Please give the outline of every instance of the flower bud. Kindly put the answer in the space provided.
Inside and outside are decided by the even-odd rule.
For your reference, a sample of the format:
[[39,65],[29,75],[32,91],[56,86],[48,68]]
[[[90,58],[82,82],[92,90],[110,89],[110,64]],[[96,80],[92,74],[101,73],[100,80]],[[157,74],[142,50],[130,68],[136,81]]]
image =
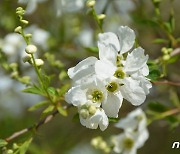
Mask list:
[[83,119],[87,119],[89,117],[89,113],[87,109],[81,109],[79,113],[80,115]]
[[31,58],[32,58],[30,54],[27,54],[27,55],[22,58],[22,59],[24,63],[28,62],[31,63]]
[[23,24],[27,25],[29,22],[26,20],[20,20]]
[[98,14],[98,19],[101,20],[102,20],[107,16],[104,14],[100,14],[99,16]]
[[14,150],[19,148],[19,146],[15,143],[13,143],[13,148]]
[[35,59],[35,62],[38,67],[43,65],[44,63],[45,62],[41,59]]
[[9,66],[11,69],[16,70],[18,66],[18,64],[16,63],[11,63]]
[[28,45],[25,49],[26,53],[28,54],[32,54],[36,52],[37,51],[37,47],[34,45]]
[[7,149],[7,154],[13,154],[14,153],[13,150],[9,149],[8,151]]
[[29,33],[24,36],[27,38],[32,38],[32,34]]
[[164,61],[168,61],[170,59],[170,55],[164,55],[163,58]]
[[11,73],[11,78],[17,78],[19,75],[20,74],[16,71],[15,71]]
[[96,2],[95,0],[88,0],[86,4],[87,7],[94,7],[94,6]]
[[95,106],[91,105],[88,110],[90,115],[94,115],[95,114],[97,109],[96,108]]
[[21,26],[17,26],[19,27],[16,27],[14,31],[17,33],[20,33],[20,35],[22,31],[22,27]]
[[30,77],[29,76],[25,76],[23,77],[19,80],[23,83],[28,84],[30,81]]

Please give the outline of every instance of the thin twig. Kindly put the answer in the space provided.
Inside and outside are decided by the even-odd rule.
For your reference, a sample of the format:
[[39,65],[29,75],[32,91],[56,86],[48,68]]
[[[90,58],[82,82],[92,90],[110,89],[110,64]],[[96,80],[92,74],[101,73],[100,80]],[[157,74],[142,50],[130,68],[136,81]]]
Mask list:
[[[14,139],[32,130],[38,130],[38,128],[45,124],[49,122],[53,119],[54,116],[58,114],[58,110],[55,110],[54,112],[38,122],[38,123],[31,126],[27,128],[21,130],[14,133],[10,136],[4,139],[7,141],[8,142],[9,142]],[[72,106],[70,105],[68,106],[64,106],[64,109],[67,109]]]
[[166,80],[162,81],[152,81],[153,84],[166,84],[176,86],[180,86],[180,82],[174,82]]
[[171,57],[176,55],[180,54],[180,48],[177,48],[173,50],[170,55]]

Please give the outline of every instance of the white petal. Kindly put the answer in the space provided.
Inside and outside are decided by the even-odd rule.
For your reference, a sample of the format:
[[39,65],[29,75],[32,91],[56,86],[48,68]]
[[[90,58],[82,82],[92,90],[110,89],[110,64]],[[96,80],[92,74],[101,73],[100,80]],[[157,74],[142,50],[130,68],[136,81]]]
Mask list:
[[102,119],[99,125],[100,129],[103,131],[106,129],[109,124],[109,121],[107,116],[104,111],[105,110],[100,111],[102,112]]
[[70,78],[74,81],[76,81],[82,79],[84,77],[89,76],[87,75],[92,75],[94,72],[94,67],[95,63],[97,60],[97,58],[95,57],[89,57],[85,59],[77,64],[76,66],[69,69],[68,70],[68,74]]
[[116,65],[115,67],[113,64],[99,60],[98,60],[95,65],[95,71],[97,75],[97,77],[99,77],[101,79],[105,79],[110,77],[113,76],[114,73],[116,69]]
[[[100,33],[98,36],[99,39],[98,44],[98,48],[100,43],[101,44],[102,44],[106,46],[112,45],[115,49],[117,51],[121,50],[120,49],[120,46],[119,41],[117,35],[111,32],[107,32],[105,33]],[[106,51],[102,50],[99,48],[101,53],[102,53]]]
[[131,79],[133,78],[127,77],[129,78],[125,78],[123,81],[123,83],[124,85],[120,87],[120,91],[121,91],[123,97],[130,102],[132,103],[130,104],[136,105],[134,106],[140,105],[145,101],[146,97],[144,90],[139,86],[139,82],[135,80]]
[[117,118],[118,117],[118,113],[120,108],[122,104],[123,98],[121,94],[122,93],[114,94],[109,92],[106,100],[103,102],[102,107],[103,108],[105,112],[108,117],[113,117]]
[[124,70],[128,73],[133,73],[131,72],[137,71],[142,68],[146,65],[148,59],[148,55],[145,56],[144,53],[144,49],[143,49],[139,47],[139,48],[134,49],[130,54],[128,54],[126,61]]
[[149,68],[147,64],[145,64],[143,68],[140,70],[142,75],[145,76],[147,76],[149,73]]
[[133,30],[126,26],[122,26],[120,27],[119,27],[118,31],[118,35],[120,42],[120,48],[121,46],[120,53],[122,54],[129,51],[133,46],[135,41],[135,34]]
[[65,95],[65,101],[70,104],[73,104],[75,106],[79,106],[87,102],[86,96],[86,92],[81,89],[80,86],[76,86],[78,87],[72,87]]
[[99,52],[99,56],[100,60],[106,61],[111,63],[115,65],[116,65],[117,58],[117,54],[118,54],[117,50],[115,50],[115,48],[111,45],[106,45],[102,43],[98,43]]
[[145,142],[149,137],[149,133],[147,129],[144,129],[144,130],[140,132],[138,138],[136,140],[136,144],[137,148],[141,148],[144,144]]

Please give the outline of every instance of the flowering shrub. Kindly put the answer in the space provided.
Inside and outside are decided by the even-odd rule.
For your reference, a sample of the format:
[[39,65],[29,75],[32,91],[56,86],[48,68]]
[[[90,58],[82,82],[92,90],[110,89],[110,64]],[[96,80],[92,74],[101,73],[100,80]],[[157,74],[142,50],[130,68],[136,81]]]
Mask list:
[[[13,3],[17,8],[13,7],[12,12],[8,13],[10,2],[2,2],[1,10],[6,12],[0,15],[3,21],[0,25],[3,28],[0,43],[0,64],[2,69],[1,73],[0,86],[2,102],[0,100],[0,107],[3,109],[1,114],[4,119],[7,115],[5,100],[12,102],[8,110],[13,116],[29,118],[27,114],[23,114],[24,109],[40,114],[40,118],[35,123],[31,126],[18,131],[20,122],[16,122],[13,129],[13,122],[10,121],[12,131],[3,124],[0,118],[0,125],[2,125],[0,132],[0,147],[3,154],[48,153],[58,152],[52,148],[49,152],[45,147],[41,149],[37,147],[36,135],[40,127],[51,121],[56,115],[60,115],[66,118],[66,121],[60,120],[56,120],[61,122],[59,134],[67,133],[61,141],[55,135],[56,144],[64,143],[58,153],[81,153],[87,150],[79,150],[91,144],[91,152],[95,154],[98,150],[102,153],[111,153],[134,154],[139,153],[138,149],[149,146],[146,142],[151,136],[151,132],[148,127],[155,121],[162,119],[168,123],[171,129],[175,129],[179,126],[180,120],[180,103],[178,95],[180,86],[178,74],[174,73],[173,66],[178,64],[180,50],[179,45],[180,40],[175,33],[175,24],[174,7],[169,12],[169,19],[165,21],[161,8],[162,0],[151,0],[153,16],[147,17],[143,7],[150,3],[137,0],[55,0],[51,1],[45,0],[19,0]],[[88,139],[88,145],[82,145],[73,151],[73,148],[81,138]],[[12,96],[18,89],[29,95],[16,94]],[[76,122],[78,128],[74,129],[71,119]],[[159,45],[156,50],[150,41]],[[160,51],[160,54],[153,55],[153,50]],[[76,139],[75,144],[70,146],[71,140]],[[23,105],[15,105],[24,100]],[[152,28],[158,31],[151,34]],[[81,130],[87,131],[85,136]],[[160,98],[161,92],[165,99]],[[71,135],[78,135],[71,139]],[[57,135],[55,130],[51,131]],[[103,136],[102,131],[107,134]],[[14,114],[16,109],[18,114]],[[159,84],[162,89],[158,88]],[[174,4],[171,0],[170,4]],[[168,68],[172,66],[172,70]],[[7,76],[10,75],[11,79]]]

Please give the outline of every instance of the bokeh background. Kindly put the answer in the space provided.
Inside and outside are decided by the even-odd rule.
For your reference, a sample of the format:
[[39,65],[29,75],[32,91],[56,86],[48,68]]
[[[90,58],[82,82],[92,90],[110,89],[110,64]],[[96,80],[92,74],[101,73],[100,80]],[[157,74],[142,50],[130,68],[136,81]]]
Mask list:
[[[97,46],[97,36],[99,30],[93,18],[88,14],[88,10],[85,5],[85,0],[37,0],[37,4],[32,4],[31,0],[25,2],[14,0],[0,0],[0,48],[8,57],[8,63],[17,62],[20,66],[19,72],[23,75],[29,75],[36,81],[35,74],[31,66],[22,63],[22,57],[25,46],[22,39],[17,36],[13,36],[13,31],[19,24],[15,11],[18,6],[27,7],[27,13],[25,17],[30,23],[26,30],[34,35],[33,42],[40,48],[39,55],[46,62],[45,55],[47,52],[53,55],[60,61],[66,70],[75,65],[83,59],[89,56],[97,56],[96,48]],[[41,127],[35,136],[34,140],[29,149],[28,154],[101,154],[102,152],[95,149],[89,144],[92,137],[101,136],[108,139],[111,135],[120,133],[122,131],[114,127],[114,123],[111,123],[107,130],[103,132],[99,130],[92,130],[84,128],[78,121],[73,118],[77,110],[73,108],[69,110],[69,117],[63,117],[59,114],[49,123]],[[146,51],[146,52],[152,60],[161,56],[161,48],[164,46],[152,42],[157,38],[167,38],[162,30],[155,24],[151,20],[155,18],[154,9],[151,0],[97,0],[96,9],[97,13],[106,13],[106,18],[104,21],[104,30],[116,32],[119,25],[127,25],[135,30],[139,43]],[[5,70],[0,65],[0,138],[8,137],[13,132],[32,125],[39,120],[40,110],[33,112],[27,110],[30,106],[44,99],[39,96],[27,94],[20,92],[26,87],[11,78],[9,72]],[[162,120],[155,122],[149,126],[150,136],[144,147],[138,150],[138,154],[180,154],[180,149],[171,149],[173,141],[180,141],[180,126],[171,131],[168,123]],[[171,100],[169,97],[170,91],[175,90],[180,94],[180,88],[163,85],[154,85],[144,104],[142,106],[145,110],[150,101],[159,101],[165,104],[169,105]],[[163,19],[167,20],[171,8],[174,8],[176,23],[176,29],[174,33],[174,37],[180,37],[180,0],[175,0],[172,4],[170,0],[163,0],[160,8]],[[168,79],[174,81],[180,81],[180,62],[168,65]],[[47,64],[44,68],[48,74],[55,74],[55,78],[51,86],[60,87],[62,83],[58,79],[61,69],[53,67]],[[119,117],[122,117],[135,108],[127,102],[125,102],[119,113]],[[25,135],[16,140],[20,141],[27,136]]]

